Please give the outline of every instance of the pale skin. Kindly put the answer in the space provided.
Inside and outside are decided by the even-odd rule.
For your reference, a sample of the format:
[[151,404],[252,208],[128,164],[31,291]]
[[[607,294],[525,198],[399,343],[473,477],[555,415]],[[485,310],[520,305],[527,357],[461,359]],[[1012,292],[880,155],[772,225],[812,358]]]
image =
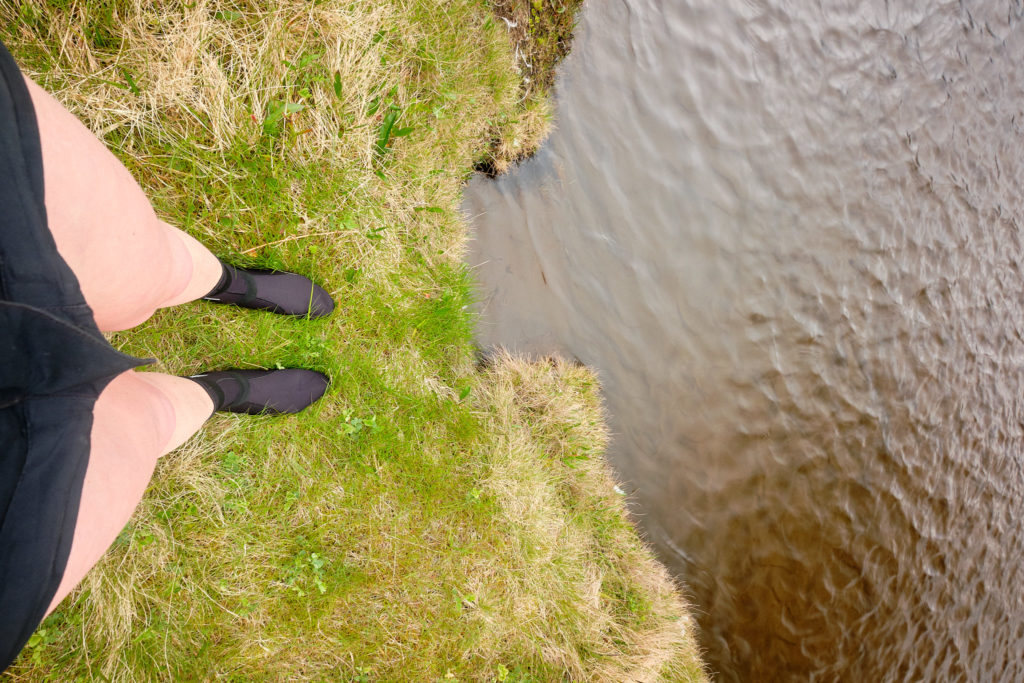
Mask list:
[[[83,124],[31,80],[26,80],[39,124],[43,160],[45,197],[49,225],[58,250],[75,275],[101,331],[126,330],[148,319],[157,309],[198,299],[215,287],[223,271],[216,257],[192,237],[158,219],[148,199],[127,170]],[[212,414],[214,405],[204,389],[192,380],[160,373],[127,371],[110,382],[96,402],[91,437],[91,449],[70,556],[63,578],[47,612],[52,611],[103,555],[129,519],[149,483],[158,458],[184,443]]]

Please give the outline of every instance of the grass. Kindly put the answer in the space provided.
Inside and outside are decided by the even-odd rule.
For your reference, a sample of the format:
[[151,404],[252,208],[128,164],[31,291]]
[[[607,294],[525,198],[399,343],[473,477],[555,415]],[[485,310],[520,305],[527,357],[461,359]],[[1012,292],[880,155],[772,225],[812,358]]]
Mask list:
[[105,558],[41,628],[4,678],[14,681],[283,680],[334,681],[598,681],[702,679],[686,611],[672,584],[631,528],[601,455],[606,438],[597,383],[589,371],[557,361],[531,364],[500,353],[481,366],[470,343],[472,282],[462,260],[467,230],[458,208],[462,186],[474,167],[490,157],[495,129],[532,118],[505,24],[483,0],[192,0],[25,0],[0,4],[0,35],[25,69],[98,134],[140,180],[161,216],[237,263],[284,267],[308,274],[332,292],[339,309],[327,320],[303,321],[200,303],[171,308],[111,342],[129,353],[157,358],[157,370],[180,374],[225,367],[311,366],[333,377],[329,396],[305,413],[284,419],[218,415],[183,447],[163,458],[144,501]]
[[505,25],[512,43],[515,66],[520,75],[520,106],[516,115],[498,118],[492,126],[490,148],[486,157],[476,166],[477,170],[493,177],[506,172],[515,164],[532,156],[549,133],[552,126],[551,91],[555,82],[556,67],[569,52],[576,25],[576,16],[584,0],[492,0],[493,10]]

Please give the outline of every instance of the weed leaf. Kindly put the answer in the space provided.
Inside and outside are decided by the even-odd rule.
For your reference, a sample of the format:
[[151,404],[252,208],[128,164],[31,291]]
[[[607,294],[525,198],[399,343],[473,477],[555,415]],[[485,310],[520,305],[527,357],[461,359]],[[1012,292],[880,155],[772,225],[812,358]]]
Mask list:
[[384,156],[388,150],[388,146],[392,137],[395,124],[400,114],[401,110],[392,105],[384,115],[378,131],[378,139],[375,146],[375,150],[378,156]]

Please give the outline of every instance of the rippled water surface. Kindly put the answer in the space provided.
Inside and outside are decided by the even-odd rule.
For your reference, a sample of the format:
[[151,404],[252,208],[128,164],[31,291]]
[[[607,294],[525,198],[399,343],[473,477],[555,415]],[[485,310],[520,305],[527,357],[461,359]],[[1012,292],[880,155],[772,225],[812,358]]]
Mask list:
[[534,352],[560,351],[599,369],[616,435],[611,458],[632,494],[638,521],[667,564],[689,586],[709,663],[725,680],[1019,680],[1024,677],[1023,517],[1024,509],[1024,243],[1024,8],[1020,2],[800,2],[780,0],[593,0],[584,14],[575,51],[565,66],[559,94],[559,129],[539,156],[502,181],[474,180],[466,204],[478,230],[474,253],[485,301],[480,339]]

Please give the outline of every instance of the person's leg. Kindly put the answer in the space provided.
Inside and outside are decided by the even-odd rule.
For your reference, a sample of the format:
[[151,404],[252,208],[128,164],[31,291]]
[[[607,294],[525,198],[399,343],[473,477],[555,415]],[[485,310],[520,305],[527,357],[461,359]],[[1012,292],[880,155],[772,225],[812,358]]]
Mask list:
[[[48,222],[58,250],[75,275],[100,329],[110,331],[130,328],[150,317],[157,308],[182,303],[205,296],[225,279],[229,290],[232,282],[220,261],[196,240],[157,219],[147,198],[127,170],[80,122],[44,91],[26,78],[39,124]],[[158,458],[184,442],[209,418],[215,406],[211,393],[198,380],[130,371],[114,379],[101,394],[95,406],[91,450],[69,560],[50,611],[62,600],[101,557],[126,524],[145,491]],[[269,371],[258,379],[244,375],[236,389],[218,384],[226,411],[253,412],[264,407],[271,412],[296,412],[323,395],[328,383],[327,377],[310,371]],[[259,286],[242,296],[239,305],[253,304],[272,310],[282,310],[275,300],[280,283],[289,284],[294,278],[275,278],[269,295],[262,296]],[[311,298],[318,292],[305,280]],[[322,305],[320,315],[330,310]]]
[[90,454],[69,558],[61,583],[48,611],[52,611],[103,555],[127,523],[146,490],[158,458],[182,444],[203,425],[213,412],[214,405],[207,392],[197,383],[189,379],[156,373],[129,371],[112,380],[101,394],[95,405]]
[[128,171],[82,123],[31,80],[25,79],[38,119],[43,159],[45,196],[49,225],[59,252],[76,276],[101,331],[125,330],[146,320],[158,308],[182,303],[202,297],[216,286],[224,271],[220,261],[196,240],[158,219],[147,197]]

